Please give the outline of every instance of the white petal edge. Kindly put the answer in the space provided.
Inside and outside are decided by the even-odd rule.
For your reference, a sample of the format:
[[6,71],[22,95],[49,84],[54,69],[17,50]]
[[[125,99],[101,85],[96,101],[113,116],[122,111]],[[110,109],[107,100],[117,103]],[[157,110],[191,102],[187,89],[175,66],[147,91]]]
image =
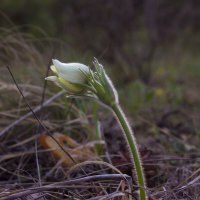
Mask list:
[[45,78],[45,80],[54,81],[52,82],[57,82],[58,80],[57,76],[49,76]]

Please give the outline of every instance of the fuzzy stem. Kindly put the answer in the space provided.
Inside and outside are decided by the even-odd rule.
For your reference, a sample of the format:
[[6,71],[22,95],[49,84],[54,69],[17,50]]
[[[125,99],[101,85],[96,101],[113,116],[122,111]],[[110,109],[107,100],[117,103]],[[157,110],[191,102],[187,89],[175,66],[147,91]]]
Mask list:
[[120,123],[123,130],[125,134],[130,150],[133,163],[135,167],[136,172],[137,180],[139,186],[140,196],[140,200],[146,200],[145,183],[145,179],[141,162],[139,153],[134,135],[132,130],[125,116],[125,115],[120,107],[120,105],[116,103],[115,102],[112,106],[112,109]]

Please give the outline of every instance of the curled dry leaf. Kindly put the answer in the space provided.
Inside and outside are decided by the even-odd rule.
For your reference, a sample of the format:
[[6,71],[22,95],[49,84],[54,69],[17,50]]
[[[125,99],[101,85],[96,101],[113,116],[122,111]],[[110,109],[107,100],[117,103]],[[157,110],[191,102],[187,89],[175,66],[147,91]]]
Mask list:
[[[88,143],[84,145],[77,143],[75,140],[68,136],[63,134],[57,133],[55,133],[52,135],[55,139],[71,156],[76,162],[77,163],[85,161],[91,159],[96,155],[95,151],[95,147],[94,145],[92,146]],[[52,154],[55,158],[59,160],[61,159],[63,164],[67,167],[70,167],[74,165],[75,163],[69,157],[51,137],[47,135],[44,134],[39,137],[39,141],[42,147],[46,149],[50,149],[52,150]]]

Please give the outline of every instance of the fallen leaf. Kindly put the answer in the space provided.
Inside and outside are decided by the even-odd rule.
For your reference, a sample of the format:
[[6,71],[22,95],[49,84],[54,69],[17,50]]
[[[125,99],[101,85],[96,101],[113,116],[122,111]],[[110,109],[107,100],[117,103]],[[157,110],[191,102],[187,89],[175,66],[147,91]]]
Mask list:
[[77,163],[85,161],[90,159],[96,156],[95,145],[91,145],[91,143],[87,143],[84,145],[80,144],[70,137],[66,135],[58,133],[55,133],[52,135],[55,140],[51,139],[53,138],[49,136],[44,134],[39,137],[39,141],[42,147],[46,149],[50,149],[52,150],[52,154],[55,158],[59,160],[61,159],[63,164],[67,167],[70,167],[74,165],[75,164],[71,158],[66,154],[56,142],[57,141],[71,156],[75,161]]

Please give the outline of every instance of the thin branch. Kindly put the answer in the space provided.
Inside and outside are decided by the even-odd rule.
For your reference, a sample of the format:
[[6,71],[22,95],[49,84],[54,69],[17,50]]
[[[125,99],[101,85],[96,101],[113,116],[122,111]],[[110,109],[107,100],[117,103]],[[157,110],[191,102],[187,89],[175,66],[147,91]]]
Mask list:
[[[38,150],[37,139],[35,139],[35,155],[37,170],[38,178],[39,186],[43,185],[42,184],[40,170],[40,166],[38,156]],[[41,101],[40,103],[41,107],[41,111],[43,110],[43,105],[45,98],[47,85],[47,81],[45,79],[44,82],[43,88]],[[45,77],[48,77],[50,69],[51,61],[54,56],[55,52],[55,48],[54,47],[51,58],[49,60],[46,71]],[[39,131],[39,126],[40,128],[39,123],[36,129],[36,135]],[[42,118],[42,111],[41,113],[40,111],[39,119],[41,120]]]

